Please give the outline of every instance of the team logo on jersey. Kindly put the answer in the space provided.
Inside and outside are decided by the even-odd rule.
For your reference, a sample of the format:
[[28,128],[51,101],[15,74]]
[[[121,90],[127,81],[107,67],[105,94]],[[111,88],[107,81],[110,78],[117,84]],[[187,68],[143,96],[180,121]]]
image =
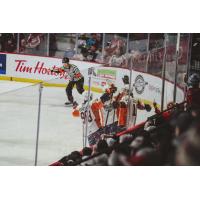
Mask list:
[[146,83],[142,75],[138,75],[135,79],[135,84],[134,82],[133,87],[135,87],[135,89],[138,94],[142,94],[144,91],[145,87],[148,83],[147,81]]

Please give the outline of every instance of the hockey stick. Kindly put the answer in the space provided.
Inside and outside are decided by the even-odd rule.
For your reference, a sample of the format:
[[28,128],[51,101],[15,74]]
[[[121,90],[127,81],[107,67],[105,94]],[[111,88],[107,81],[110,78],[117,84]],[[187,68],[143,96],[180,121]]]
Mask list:
[[114,108],[113,121],[112,125],[113,124],[111,131],[112,133],[114,128],[114,126],[113,128],[115,121],[115,119],[116,109]]
[[83,143],[83,148],[85,144],[85,130],[84,123],[82,123],[82,127],[83,135],[82,141]]
[[88,130],[88,126],[89,110],[90,98],[91,94],[90,96],[91,92],[91,85],[92,75],[95,76],[96,76],[96,72],[95,74],[94,69],[93,67],[89,68],[88,69],[88,74],[89,78],[88,83],[88,94],[87,101],[86,114],[85,119],[86,117],[86,122],[85,133],[83,133],[84,141],[84,147],[86,147],[87,141]]

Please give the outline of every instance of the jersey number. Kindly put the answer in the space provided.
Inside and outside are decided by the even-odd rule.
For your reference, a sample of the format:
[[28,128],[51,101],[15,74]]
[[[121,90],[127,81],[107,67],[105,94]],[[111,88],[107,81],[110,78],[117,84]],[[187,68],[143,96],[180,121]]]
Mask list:
[[[86,121],[86,119],[87,111],[83,112],[81,112],[81,118],[83,121],[84,124]],[[89,110],[88,122],[92,122],[92,118],[91,113]]]

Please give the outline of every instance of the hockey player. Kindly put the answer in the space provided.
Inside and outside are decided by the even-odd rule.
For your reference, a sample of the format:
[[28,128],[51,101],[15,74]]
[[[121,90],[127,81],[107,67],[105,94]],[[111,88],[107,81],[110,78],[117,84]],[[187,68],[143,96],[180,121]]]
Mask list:
[[114,131],[116,128],[115,129],[117,119],[116,118],[116,113],[113,107],[113,96],[114,94],[117,90],[117,88],[111,81],[107,80],[107,84],[104,88],[105,90],[103,94],[100,98],[101,101],[103,105],[104,116],[105,120],[105,125],[104,132],[107,134]]
[[136,122],[137,114],[137,109],[144,110],[145,110],[148,112],[152,111],[151,110],[151,106],[149,104],[145,104],[135,98],[134,98],[132,90],[129,92],[129,78],[126,74],[122,79],[124,84],[124,88],[122,88],[122,90],[115,99],[114,103],[113,101],[113,107],[118,110],[117,111],[118,125],[121,130],[122,130],[125,128],[129,128],[134,126]]
[[75,117],[81,117],[84,127],[86,126],[86,123],[87,109],[89,109],[88,122],[88,141],[90,146],[91,146],[97,143],[100,138],[100,137],[103,132],[104,122],[103,109],[103,105],[101,101],[97,99],[93,101],[92,100],[92,92],[90,98],[89,107],[88,104],[88,94],[89,93],[85,92],[85,96],[84,101],[82,104],[83,105],[79,105],[73,110],[72,115]]
[[76,65],[72,64],[69,63],[69,58],[65,57],[62,59],[63,67],[60,68],[55,70],[55,69],[50,71],[52,72],[61,73],[67,73],[67,74],[70,78],[69,82],[66,88],[66,93],[68,98],[68,102],[65,103],[65,105],[70,105],[77,104],[74,100],[72,93],[72,90],[76,84],[77,91],[81,94],[84,92],[84,87],[83,89],[84,83],[84,78],[80,71]]
[[[109,119],[107,123],[105,125],[104,132],[105,133],[100,136],[103,138],[115,138],[115,134],[118,132],[125,130],[127,128],[132,127],[135,125],[137,114],[137,109],[149,111],[151,110],[151,106],[147,104],[144,104],[134,98],[133,97],[133,93],[131,92],[129,98],[129,77],[125,75],[122,79],[124,84],[124,88],[118,93],[118,95],[113,97],[113,93],[117,92],[117,88],[112,84],[110,88],[106,89],[104,94],[100,97],[101,100],[104,105],[105,111],[103,112],[107,114],[109,109]],[[127,117],[129,114],[129,118]],[[106,116],[105,114],[103,115]]]

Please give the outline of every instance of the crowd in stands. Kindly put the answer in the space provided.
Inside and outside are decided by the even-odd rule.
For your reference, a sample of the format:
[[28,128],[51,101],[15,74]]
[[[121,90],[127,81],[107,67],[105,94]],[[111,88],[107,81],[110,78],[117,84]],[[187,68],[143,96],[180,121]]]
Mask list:
[[44,55],[46,54],[45,45],[46,47],[45,38],[45,34],[39,33],[32,33],[28,34],[20,33],[19,36],[19,50],[18,47],[18,34],[16,33],[1,33],[0,36],[0,50],[1,52],[14,53],[18,53],[16,52],[23,53],[39,55]]
[[0,36],[0,51],[4,52],[8,52],[11,53],[16,51],[17,47],[17,34],[1,33]]
[[110,36],[104,38],[107,39],[104,44],[104,49],[102,45],[103,34],[94,33],[90,34],[82,34],[79,36],[78,45],[78,50],[79,48],[78,54],[74,55],[74,59],[97,62],[103,63],[107,66],[122,67],[126,67],[127,54],[126,53],[126,38],[120,37],[119,34],[107,34]]
[[[56,56],[60,56],[66,53],[66,56],[72,59],[102,63],[107,66],[127,68],[128,64],[128,60],[132,59],[134,69],[141,71],[145,71],[147,61],[149,66],[149,72],[160,75],[163,61],[163,52],[164,50],[162,34],[152,34],[149,44],[150,55],[147,51],[148,42],[147,35],[141,34],[136,34],[129,40],[129,44],[127,44],[127,34],[105,34],[103,39],[103,33],[94,33],[72,34],[61,34],[49,33],[49,51],[48,55],[53,57]],[[47,55],[47,34],[41,33],[32,33],[28,34],[20,33],[18,39],[18,34],[14,33],[2,33],[0,36],[0,51],[12,53],[20,53],[40,55]],[[173,36],[168,45],[169,47],[167,59],[172,59],[175,55],[175,44],[174,39],[177,36]],[[183,56],[179,59],[182,66],[186,61],[187,53],[184,49],[187,47],[187,38],[181,40],[181,49],[184,50],[181,54]],[[76,37],[79,37],[76,45]]]
[[[47,34],[37,33],[32,33],[28,34],[20,33],[18,43],[18,34],[14,33],[2,33],[0,36],[0,52],[17,53],[31,54],[44,56],[48,55],[52,57],[63,57],[63,55],[71,59],[78,60],[101,63],[105,66],[125,68],[129,68],[131,61],[134,70],[150,73],[161,77],[162,73],[164,49],[164,34],[150,34],[149,47],[149,51],[147,50],[148,42],[147,34],[130,34],[129,42],[127,45],[127,34],[111,34],[107,33],[103,35],[102,33],[67,34],[61,34],[49,33],[49,50],[47,53]],[[176,34],[172,34],[169,39],[167,50],[166,70],[165,75],[166,79],[173,82],[175,75],[175,68]],[[182,87],[183,85],[183,76],[186,70],[188,50],[187,51],[188,43],[188,38],[187,35],[181,37],[180,44],[180,54],[178,71],[177,76],[177,84]],[[78,36],[78,42],[76,39]]]
[[153,105],[155,111],[155,115],[150,117],[144,122],[126,131],[112,135],[104,134],[101,135],[101,139],[93,147],[86,147],[79,151],[75,151],[59,160],[59,161],[52,164],[52,166],[72,166],[76,165],[87,166],[137,166],[145,165],[149,166],[162,165],[166,166],[171,165],[200,165],[200,158],[199,160],[200,152],[200,87],[199,89],[200,78],[198,74],[192,74],[188,80],[188,89],[186,99],[183,103],[177,104],[170,102],[167,107],[167,110],[161,112],[155,101]]
[[103,57],[104,62],[108,64],[109,66],[120,67],[126,67],[126,61],[127,57],[126,52],[126,40],[119,36],[120,35],[114,34],[113,38],[109,41],[108,41],[104,50]]
[[[92,34],[86,33],[88,34],[78,34],[77,53],[75,49],[68,49],[69,44],[66,44],[66,48],[64,53],[70,53],[70,57],[68,54],[68,57],[78,60],[97,62],[101,62],[105,63],[110,66],[124,67],[126,63],[125,64],[126,58],[126,43],[125,39],[120,38],[116,33],[106,41],[105,47],[102,53],[102,44],[103,34],[97,33],[90,33]],[[46,34],[38,33],[32,33],[28,34],[20,33],[18,38],[18,33],[0,33],[0,51],[10,53],[21,53],[37,55],[47,55],[47,39]],[[56,56],[56,52],[58,51],[58,42],[63,44],[67,41],[63,41],[58,41],[57,37],[59,34],[50,33],[49,36],[49,56]]]
[[90,34],[80,34],[78,40],[78,49],[77,53],[74,57],[74,59],[77,59],[86,61],[90,61],[94,62],[98,59],[100,59],[102,48],[102,34],[92,33]]

